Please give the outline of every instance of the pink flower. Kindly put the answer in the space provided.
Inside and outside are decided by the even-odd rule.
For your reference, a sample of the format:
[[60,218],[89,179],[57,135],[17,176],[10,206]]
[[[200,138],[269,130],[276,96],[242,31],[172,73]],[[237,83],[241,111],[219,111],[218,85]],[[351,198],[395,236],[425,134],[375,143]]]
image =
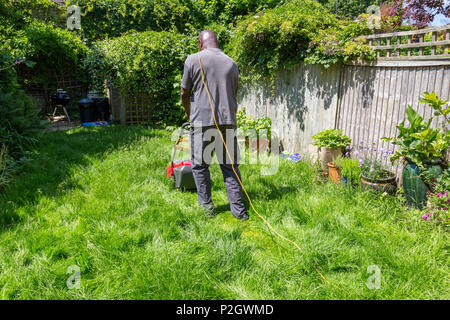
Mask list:
[[422,218],[424,220],[428,221],[429,223],[430,219],[428,212],[427,214],[423,215]]

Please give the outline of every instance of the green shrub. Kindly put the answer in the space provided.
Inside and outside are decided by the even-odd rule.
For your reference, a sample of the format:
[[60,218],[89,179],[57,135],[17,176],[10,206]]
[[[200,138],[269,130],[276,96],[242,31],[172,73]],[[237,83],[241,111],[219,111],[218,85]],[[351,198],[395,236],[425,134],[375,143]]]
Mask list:
[[16,73],[12,66],[14,65],[14,59],[5,51],[0,51],[0,143],[0,147],[8,148],[9,155],[16,159],[20,158],[24,153],[36,140],[37,133],[42,129],[42,125],[38,115],[38,110],[32,101],[25,94],[18,83]]
[[[293,0],[270,10],[262,11],[255,15],[251,15],[238,24],[228,49],[239,65],[244,74],[254,81],[261,78],[272,80],[277,70],[290,67],[309,57],[308,63],[321,63],[327,66],[332,63],[358,56],[372,51],[367,45],[353,40],[356,36],[369,32],[365,23],[347,21],[343,19],[339,20],[329,13],[316,1],[308,0]],[[325,41],[320,40],[326,35]]]
[[[402,159],[408,159],[417,164],[422,171],[425,171],[422,162],[424,160],[439,160],[446,165],[447,162],[446,157],[450,144],[450,132],[444,129],[450,122],[450,110],[448,107],[448,101],[440,100],[436,93],[428,93],[426,91],[418,102],[426,103],[433,109],[434,115],[427,121],[416,111],[409,105],[406,107],[406,115],[408,122],[407,126],[403,120],[397,127],[399,133],[396,138],[383,137],[382,140],[389,142],[399,147],[390,159],[393,163],[397,160]],[[441,117],[442,121],[442,128],[434,128],[430,127],[435,117]]]
[[263,135],[268,135],[263,138],[271,139],[271,128],[272,122],[269,117],[256,118],[252,116],[246,114],[245,108],[241,108],[237,113],[237,125],[241,134],[246,137],[259,137],[261,133]]
[[177,0],[69,0],[67,6],[76,5],[80,7],[82,16],[81,19],[81,26],[83,31],[89,39],[94,40],[117,37],[131,30],[140,31],[154,30],[161,31],[168,31],[174,29],[183,30],[185,25],[189,20],[188,8],[181,2]]
[[0,26],[0,29],[4,28],[5,32],[0,35],[0,40],[2,40],[0,47],[10,52],[12,56],[34,61],[36,64],[32,70],[32,77],[28,79],[24,79],[24,85],[31,85],[36,84],[42,87],[54,87],[56,80],[68,74],[75,75],[78,80],[84,80],[85,76],[82,62],[87,53],[88,49],[86,45],[77,34],[64,29],[56,28],[52,25],[34,20],[30,24],[23,26],[23,29],[16,29],[12,27]]
[[0,191],[10,180],[12,174],[23,160],[28,150],[37,140],[39,132],[43,129],[43,125],[38,116],[38,111],[31,99],[28,98],[20,87],[14,67],[18,62],[6,51],[0,49]]
[[202,0],[70,0],[67,5],[75,4],[80,7],[82,15],[82,28],[87,37],[92,40],[98,40],[108,38],[118,37],[131,30],[140,32],[152,30],[157,31],[174,31],[185,33],[194,30],[196,34],[210,24],[216,24],[227,26],[242,17],[259,9],[276,6],[280,0],[216,0],[212,1]]
[[104,80],[108,79],[123,92],[131,94],[145,92],[151,96],[154,102],[155,110],[154,118],[155,122],[173,123],[181,121],[184,113],[179,100],[179,90],[184,62],[188,54],[195,51],[196,43],[193,39],[175,33],[150,31],[141,33],[132,33],[110,40],[106,40],[96,43],[85,62],[95,88],[102,88]]
[[58,5],[51,0],[2,0],[0,3],[0,21],[3,25],[7,24],[12,25],[19,29],[34,20],[42,21],[42,22],[55,24],[62,27],[66,22],[66,15],[65,8]]
[[337,149],[341,148],[342,150],[351,144],[351,139],[344,135],[342,130],[334,129],[327,129],[329,130],[324,130],[320,132],[312,137],[314,141],[313,145],[321,148],[323,147],[333,149]]

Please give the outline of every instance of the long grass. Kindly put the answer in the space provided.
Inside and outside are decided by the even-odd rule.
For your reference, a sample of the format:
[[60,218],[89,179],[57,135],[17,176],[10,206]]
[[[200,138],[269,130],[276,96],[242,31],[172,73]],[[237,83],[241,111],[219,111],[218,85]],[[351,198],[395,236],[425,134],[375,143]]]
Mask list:
[[[406,208],[400,199],[376,193],[350,189],[340,184],[320,183],[312,166],[308,162],[294,163],[283,161],[277,174],[273,176],[260,176],[258,166],[241,165],[243,180],[255,204],[279,232],[297,242],[305,252],[300,253],[292,246],[280,240],[250,211],[250,221],[241,222],[232,217],[227,204],[226,195],[219,167],[212,165],[213,198],[220,214],[215,219],[206,219],[196,204],[196,194],[176,191],[162,173],[170,160],[172,142],[169,133],[162,130],[116,126],[118,127],[81,129],[47,134],[37,148],[39,154],[36,159],[26,164],[25,172],[0,195],[0,298],[5,299],[449,299],[447,233],[442,229],[422,221],[418,215]],[[81,285],[79,289],[67,288],[69,266],[80,267]],[[380,289],[369,289],[367,283],[372,275],[367,269],[375,264],[381,272]],[[326,278],[343,289],[339,290],[323,281],[313,268],[318,268]]]

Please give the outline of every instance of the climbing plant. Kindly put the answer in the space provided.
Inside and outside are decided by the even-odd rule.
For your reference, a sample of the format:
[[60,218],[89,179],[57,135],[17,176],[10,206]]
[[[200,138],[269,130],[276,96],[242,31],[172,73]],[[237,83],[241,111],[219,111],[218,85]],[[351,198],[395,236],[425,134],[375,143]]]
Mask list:
[[251,15],[237,25],[230,44],[227,48],[230,53],[238,63],[244,75],[253,80],[266,79],[273,79],[276,71],[287,68],[304,60],[310,63],[324,64],[327,68],[330,64],[361,56],[372,58],[371,48],[363,41],[355,40],[359,35],[371,33],[365,22],[348,21],[344,19],[339,20],[333,15],[327,12],[318,2],[310,0],[292,0],[273,9],[261,11],[256,15]]

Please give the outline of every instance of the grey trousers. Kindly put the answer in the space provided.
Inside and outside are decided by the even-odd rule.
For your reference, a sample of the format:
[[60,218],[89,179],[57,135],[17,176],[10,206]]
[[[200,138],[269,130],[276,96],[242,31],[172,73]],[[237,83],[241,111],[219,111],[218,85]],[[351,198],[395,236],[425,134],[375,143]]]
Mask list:
[[[225,148],[215,126],[211,127],[199,127],[191,128],[190,134],[191,148],[191,158],[192,170],[197,189],[198,199],[199,205],[206,208],[213,208],[214,206],[211,196],[211,183],[209,167],[212,160],[213,152],[215,151],[223,176],[231,211],[234,216],[239,218],[246,213],[246,208],[243,200],[242,189],[237,178],[232,168],[231,162],[226,152]],[[236,134],[236,127],[228,125],[218,126],[225,140],[233,160],[234,168],[240,179],[242,178],[238,167],[239,159],[239,149]]]

